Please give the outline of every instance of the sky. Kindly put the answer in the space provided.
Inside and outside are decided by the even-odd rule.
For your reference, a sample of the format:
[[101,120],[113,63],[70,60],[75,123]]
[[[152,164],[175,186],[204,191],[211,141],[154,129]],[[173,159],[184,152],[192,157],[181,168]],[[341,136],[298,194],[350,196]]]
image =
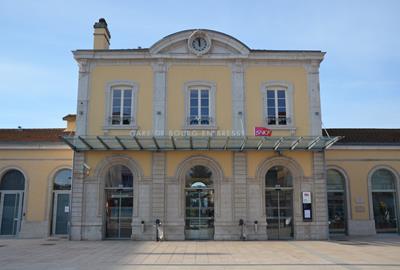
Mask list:
[[0,0],[0,128],[37,128],[64,127],[63,116],[76,111],[78,67],[72,56],[71,50],[92,48],[93,23],[102,17],[106,18],[112,36],[110,49],[149,47],[163,37],[183,29],[204,28],[211,29],[226,33],[240,40],[252,49],[291,50],[321,50],[327,52],[320,69],[321,102],[323,123],[326,128],[400,128],[400,1],[330,1],[324,0],[236,1],[203,0],[199,1],[128,1],[50,0],[46,1]]

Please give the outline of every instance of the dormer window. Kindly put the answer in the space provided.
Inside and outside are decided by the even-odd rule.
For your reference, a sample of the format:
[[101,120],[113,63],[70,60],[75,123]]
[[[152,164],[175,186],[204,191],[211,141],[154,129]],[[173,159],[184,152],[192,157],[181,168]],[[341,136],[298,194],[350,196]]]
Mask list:
[[138,87],[136,83],[129,81],[116,81],[108,84],[106,90],[106,105],[107,109],[104,129],[132,129],[136,127],[135,115],[136,113],[136,94]]

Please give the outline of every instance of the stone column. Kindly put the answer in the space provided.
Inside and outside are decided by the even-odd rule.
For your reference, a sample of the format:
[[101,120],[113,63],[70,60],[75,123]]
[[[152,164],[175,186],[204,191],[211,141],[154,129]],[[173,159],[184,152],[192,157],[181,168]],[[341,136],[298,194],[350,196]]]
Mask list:
[[76,120],[76,135],[79,136],[86,135],[87,131],[88,108],[89,100],[90,76],[90,63],[87,62],[87,60],[79,60],[79,68],[78,91],[77,115]]
[[243,63],[237,60],[232,66],[232,122],[233,128],[232,126],[233,131],[237,134],[242,134],[242,135],[246,134],[245,107],[245,102],[244,79],[244,70]]
[[83,206],[83,188],[84,172],[84,168],[83,164],[84,164],[85,157],[84,153],[80,152],[75,152],[73,160],[73,174],[71,196],[71,201],[70,224],[70,236],[71,240],[82,240],[82,224],[83,210],[82,212]]
[[313,206],[313,212],[314,216],[313,220],[315,224],[312,229],[311,234],[311,239],[328,239],[329,235],[328,218],[327,195],[326,165],[325,164],[325,152],[315,152],[313,155],[313,175],[314,179]]
[[312,61],[310,64],[306,65],[307,75],[308,92],[309,102],[309,108],[310,130],[310,136],[320,136],[322,133],[321,107],[320,100],[320,91],[319,74],[319,70],[320,60],[316,61]]
[[[155,220],[158,219],[165,225],[165,183],[165,164],[166,158],[165,153],[159,152],[155,152],[157,153],[153,153],[152,170],[152,222],[154,226]],[[152,236],[155,238],[155,231]],[[168,237],[165,234],[164,237]]]
[[153,94],[153,131],[156,136],[161,136],[165,134],[166,124],[166,81],[166,77],[167,67],[165,63],[161,61],[157,62],[152,65],[153,69],[153,81],[154,85]]

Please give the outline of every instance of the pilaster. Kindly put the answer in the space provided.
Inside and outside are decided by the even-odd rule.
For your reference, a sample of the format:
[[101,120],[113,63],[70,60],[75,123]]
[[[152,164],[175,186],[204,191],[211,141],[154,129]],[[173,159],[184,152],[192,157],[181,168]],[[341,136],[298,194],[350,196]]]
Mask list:
[[320,90],[319,73],[319,69],[320,61],[312,61],[310,64],[306,65],[307,75],[308,92],[309,102],[309,108],[310,130],[310,136],[320,136],[322,133],[321,107],[320,100]]
[[232,66],[232,123],[232,130],[237,134],[242,134],[242,135],[246,134],[245,115],[245,102],[244,79],[244,64],[240,61],[236,61]]
[[77,113],[76,122],[76,135],[86,135],[87,131],[88,119],[89,93],[90,81],[90,65],[87,60],[82,60],[82,59],[78,61],[79,67],[78,93]]
[[153,93],[153,131],[156,136],[160,136],[164,135],[166,127],[166,87],[167,89],[166,79],[167,67],[165,63],[161,61],[157,62],[152,65],[153,69],[154,86]]
[[73,174],[71,196],[71,213],[70,220],[71,224],[70,229],[70,236],[71,240],[82,240],[82,236],[83,212],[83,190],[84,170],[84,166],[83,166],[85,158],[84,153],[80,152],[74,152],[73,165]]

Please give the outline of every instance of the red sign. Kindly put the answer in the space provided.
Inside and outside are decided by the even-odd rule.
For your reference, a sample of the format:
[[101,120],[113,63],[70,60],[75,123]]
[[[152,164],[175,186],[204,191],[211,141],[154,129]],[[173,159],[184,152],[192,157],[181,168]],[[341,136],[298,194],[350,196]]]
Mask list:
[[268,128],[262,127],[255,127],[254,130],[254,135],[257,136],[271,136],[272,134],[272,130]]

